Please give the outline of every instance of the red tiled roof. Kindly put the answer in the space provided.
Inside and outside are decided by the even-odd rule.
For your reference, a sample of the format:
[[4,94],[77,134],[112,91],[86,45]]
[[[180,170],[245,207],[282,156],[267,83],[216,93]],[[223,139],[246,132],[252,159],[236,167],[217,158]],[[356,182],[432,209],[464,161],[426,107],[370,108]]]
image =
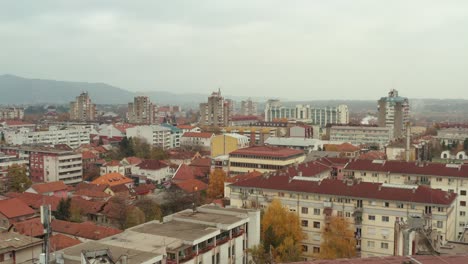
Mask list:
[[172,183],[187,193],[192,193],[198,191],[206,190],[208,187],[209,186],[205,183],[199,180],[195,179],[187,179],[189,180],[176,181]]
[[137,165],[141,163],[142,161],[143,160],[137,157],[126,157],[125,159],[129,164],[133,165]]
[[369,152],[361,154],[358,158],[359,159],[368,159],[372,160],[377,159],[386,159],[386,154],[384,152],[376,151],[369,151]]
[[35,190],[38,194],[52,193],[58,191],[65,191],[67,190],[67,186],[65,185],[63,181],[54,181],[56,182],[41,183],[35,184],[30,187]]
[[15,198],[11,198],[11,199],[0,200],[0,213],[4,215],[5,217],[9,219],[24,216],[28,216],[32,215],[36,212],[35,211],[31,209],[28,205],[19,199]]
[[249,147],[236,150],[230,153],[230,155],[250,155],[255,156],[276,157],[290,157],[298,155],[304,155],[304,151],[300,150],[293,149],[280,147],[266,146],[251,146],[253,147]]
[[140,168],[140,169],[151,170],[159,170],[163,168],[165,168],[169,166],[166,162],[159,160],[145,160],[136,166]]
[[35,124],[27,122],[26,122],[18,120],[5,120],[4,122],[9,126],[31,126]]
[[135,194],[140,195],[144,195],[149,193],[153,191],[157,187],[153,184],[140,184],[140,185],[133,188]]
[[122,184],[120,185],[112,186],[110,187],[111,189],[114,193],[115,194],[124,192],[129,194],[130,190],[126,185]]
[[107,198],[112,196],[104,192],[100,191],[83,189],[80,189],[74,193],[74,196],[88,197],[91,198]]
[[77,223],[60,220],[55,219],[51,222],[52,231],[55,232],[74,236],[93,240],[97,240],[105,238],[122,232],[121,230],[109,227],[99,226],[93,223],[89,222]]
[[101,176],[97,178],[90,183],[95,184],[101,184],[108,185],[112,187],[113,186],[124,184],[133,183],[133,180],[130,179],[119,173],[113,172],[115,173],[109,173]]
[[182,137],[187,137],[204,138],[211,138],[215,135],[213,133],[205,132],[185,132]]
[[84,199],[80,197],[72,197],[71,200],[71,207],[74,207],[79,209],[82,214],[96,214],[101,211],[105,204],[105,202],[97,201],[89,201]]
[[176,172],[172,178],[172,180],[182,180],[195,179],[194,168],[192,168],[189,166],[185,164],[181,164],[178,168]]
[[211,167],[211,159],[209,158],[197,158],[193,160],[192,160],[190,164],[190,166],[201,167]]
[[82,159],[84,160],[97,159],[97,156],[91,151],[85,151],[83,152],[82,153]]
[[384,161],[362,160],[358,159],[350,162],[343,168],[346,170],[384,172],[397,173],[401,173],[409,175],[430,175],[435,176],[458,177],[468,178],[468,164],[460,165],[453,165],[441,163],[423,163],[399,161]]
[[104,192],[110,186],[101,184],[95,184],[83,182],[82,182],[75,186],[75,191],[83,190],[89,190],[93,191]]
[[105,148],[101,146],[98,146],[93,149],[99,153],[106,153],[108,152]]
[[53,252],[77,245],[81,243],[81,241],[77,239],[61,234],[56,234],[51,236],[49,241],[50,245],[50,251]]
[[282,191],[289,191],[320,194],[349,197],[374,199],[377,200],[402,201],[406,202],[409,201],[417,203],[450,205],[454,201],[457,195],[454,193],[450,193],[437,189],[432,189],[422,185],[413,190],[412,189],[385,187],[380,183],[361,182],[348,185],[345,181],[330,179],[324,179],[320,181],[315,181],[295,180],[287,176],[271,176],[269,177],[259,177],[231,184],[234,186],[253,188],[258,188]]
[[51,210],[54,211],[56,210],[59,202],[60,202],[61,198],[54,196],[46,196],[38,194],[25,192],[23,193],[10,192],[5,195],[9,197],[13,197],[17,198],[28,205],[30,207],[34,209],[39,209],[41,205],[48,204],[52,205],[51,206]]
[[339,145],[337,144],[324,144],[324,149],[327,151],[346,152],[355,152],[360,150],[360,148],[349,143],[343,143]]
[[170,159],[189,159],[193,158],[196,154],[195,152],[183,150],[171,150],[168,152],[169,158]]
[[37,218],[33,218],[19,222],[13,223],[14,230],[19,233],[23,235],[35,237],[42,236],[44,233],[44,227],[41,222],[39,217],[35,217]]
[[106,166],[120,166],[120,162],[116,160],[112,160],[107,162],[103,165]]
[[254,170],[254,171],[248,173],[237,175],[233,177],[229,177],[226,179],[226,183],[227,182],[233,183],[242,181],[254,178],[259,177],[263,174],[262,173]]

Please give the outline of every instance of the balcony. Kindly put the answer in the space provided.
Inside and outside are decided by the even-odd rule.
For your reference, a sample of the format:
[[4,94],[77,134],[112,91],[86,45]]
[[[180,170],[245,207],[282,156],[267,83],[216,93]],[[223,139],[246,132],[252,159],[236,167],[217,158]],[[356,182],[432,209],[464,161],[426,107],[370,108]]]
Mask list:
[[215,247],[213,244],[210,244],[206,246],[205,247],[198,250],[198,254],[203,254],[211,250]]
[[233,231],[232,233],[232,237],[235,238],[243,235],[244,234],[244,230],[242,229],[241,229],[237,231]]

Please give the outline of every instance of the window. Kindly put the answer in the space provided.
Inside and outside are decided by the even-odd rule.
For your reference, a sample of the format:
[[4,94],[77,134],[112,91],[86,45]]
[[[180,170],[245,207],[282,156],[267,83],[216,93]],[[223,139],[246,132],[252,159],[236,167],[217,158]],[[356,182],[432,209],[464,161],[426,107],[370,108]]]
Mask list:
[[308,250],[308,246],[306,245],[302,245],[302,252],[307,252]]
[[375,215],[369,215],[368,218],[368,220],[373,221],[375,221]]
[[320,209],[314,209],[314,215],[320,215]]
[[320,222],[314,221],[313,223],[313,227],[316,228],[320,228]]
[[308,214],[308,208],[306,207],[302,207],[301,210],[302,214]]
[[382,216],[382,222],[389,222],[389,216]]
[[367,241],[367,247],[370,248],[374,248],[375,246],[375,242],[373,241]]
[[278,195],[280,197],[284,197],[285,193],[284,195],[284,192],[279,192]]
[[437,228],[443,228],[443,222],[441,221],[437,221]]
[[396,207],[397,205],[397,208],[404,208],[403,203],[397,203]]
[[438,212],[444,212],[444,208],[442,207],[438,207]]
[[345,213],[346,217],[351,217],[351,213],[349,212],[347,212]]
[[306,220],[302,220],[301,222],[301,226],[306,227],[308,227],[308,221]]
[[465,216],[466,214],[466,212],[464,211],[460,211],[460,216]]
[[343,217],[343,211],[338,211],[337,213],[338,217]]
[[385,202],[383,203],[384,207],[389,207],[389,202]]
[[320,253],[320,247],[313,247],[313,253]]
[[466,190],[461,190],[460,193],[460,195],[465,196],[466,196]]
[[437,182],[441,182],[442,180],[442,178],[441,177],[437,177],[436,180]]
[[378,177],[378,173],[372,173],[373,178],[374,177]]
[[460,228],[461,227],[465,227],[465,222],[461,221],[459,223]]
[[388,243],[384,242],[381,243],[381,248],[384,249],[388,249]]
[[460,201],[460,206],[464,206],[465,208],[466,204],[466,201]]

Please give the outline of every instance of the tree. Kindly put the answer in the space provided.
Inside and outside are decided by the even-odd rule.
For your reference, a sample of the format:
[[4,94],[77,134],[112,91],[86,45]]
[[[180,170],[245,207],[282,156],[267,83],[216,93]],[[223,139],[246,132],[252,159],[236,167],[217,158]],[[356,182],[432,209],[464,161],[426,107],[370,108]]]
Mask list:
[[32,184],[31,180],[27,177],[26,170],[25,166],[14,164],[8,168],[7,177],[8,180],[7,184],[7,188],[9,191],[18,192],[23,192],[31,186]]
[[145,215],[142,210],[141,211],[138,207],[132,206],[127,206],[126,210],[125,211],[125,220],[124,229],[125,229],[141,224],[145,222]]
[[262,264],[267,264],[272,263],[271,257],[269,253],[264,248],[262,244],[260,244],[258,245],[253,247],[249,249],[248,248],[248,253],[251,255],[252,259],[249,263]]
[[209,183],[207,193],[208,197],[213,198],[217,198],[224,197],[224,183],[226,179],[226,173],[221,169],[215,169],[210,175]]
[[167,159],[168,157],[168,155],[162,148],[158,147],[152,147],[151,150],[150,155],[150,159],[161,160]]
[[100,146],[104,145],[104,143],[102,137],[99,137],[98,144]]
[[306,237],[301,228],[299,218],[297,214],[293,212],[290,212],[288,208],[284,207],[278,199],[274,199],[265,211],[261,223],[263,247],[264,250],[271,250],[272,257],[278,262],[283,262],[287,261],[289,262],[301,260],[301,247],[300,242]]
[[82,222],[82,212],[81,208],[78,207],[72,204],[71,203],[70,210],[70,215],[69,220],[72,222]]
[[136,200],[135,206],[139,208],[144,214],[145,218],[145,222],[151,221],[154,220],[160,220],[162,216],[162,214],[160,206],[154,201],[148,198],[144,198],[137,201]]
[[342,217],[335,216],[331,216],[330,221],[327,225],[325,225],[322,231],[322,242],[320,248],[319,258],[324,259],[351,258],[356,256],[356,252],[355,248],[356,242],[355,238],[354,233],[350,224],[346,218]]
[[83,170],[83,179],[86,181],[91,181],[100,176],[100,171],[99,167],[93,164]]
[[70,218],[71,214],[70,210],[71,204],[71,200],[70,198],[64,199],[62,198],[59,202],[57,209],[54,215],[57,219],[62,220],[68,221]]
[[465,152],[467,152],[468,155],[468,138],[466,138],[463,143],[463,148]]
[[133,156],[135,155],[134,146],[132,138],[128,139],[129,138],[125,137],[119,142],[119,147],[120,153],[122,156],[123,157],[128,157]]

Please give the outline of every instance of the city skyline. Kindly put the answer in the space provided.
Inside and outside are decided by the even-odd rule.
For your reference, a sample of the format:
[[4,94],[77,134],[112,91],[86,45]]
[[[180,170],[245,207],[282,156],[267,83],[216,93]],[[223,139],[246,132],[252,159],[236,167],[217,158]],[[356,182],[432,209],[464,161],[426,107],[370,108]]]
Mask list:
[[262,97],[265,92],[286,100],[315,99],[354,99],[373,100],[393,87],[409,98],[468,98],[464,92],[468,84],[468,78],[465,74],[468,38],[464,37],[468,27],[468,2],[454,1],[441,3],[428,1],[395,1],[382,3],[374,1],[355,1],[347,3],[333,1],[321,2],[297,2],[291,6],[280,2],[252,1],[245,3],[230,1],[197,3],[193,1],[147,2],[138,5],[118,1],[97,3],[88,1],[56,4],[53,0],[36,3],[9,2],[0,4],[0,39],[2,43],[0,74],[12,74],[32,78],[108,83],[132,91],[172,91],[176,93],[196,93],[207,94],[220,87],[226,95],[240,94],[253,97]]

